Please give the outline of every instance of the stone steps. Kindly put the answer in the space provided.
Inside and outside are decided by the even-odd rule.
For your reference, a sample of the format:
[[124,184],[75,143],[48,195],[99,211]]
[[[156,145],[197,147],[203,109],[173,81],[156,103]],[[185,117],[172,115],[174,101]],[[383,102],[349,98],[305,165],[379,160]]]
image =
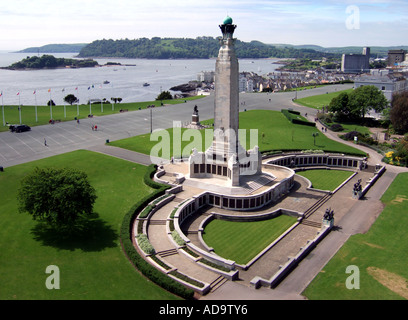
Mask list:
[[175,249],[170,249],[161,251],[156,253],[158,255],[162,258],[177,254],[178,254],[178,253],[177,249],[173,248]]

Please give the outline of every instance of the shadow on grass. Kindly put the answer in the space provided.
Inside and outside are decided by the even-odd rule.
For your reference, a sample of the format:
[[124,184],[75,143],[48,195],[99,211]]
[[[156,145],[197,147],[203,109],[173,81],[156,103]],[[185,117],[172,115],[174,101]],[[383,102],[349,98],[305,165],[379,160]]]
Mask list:
[[73,251],[79,249],[88,252],[96,252],[104,250],[106,248],[117,247],[118,234],[111,226],[101,219],[99,219],[96,213],[93,218],[88,220],[82,221],[75,229],[63,230],[51,227],[44,222],[37,223],[31,230],[34,240],[41,242],[43,246],[48,246],[63,250]]

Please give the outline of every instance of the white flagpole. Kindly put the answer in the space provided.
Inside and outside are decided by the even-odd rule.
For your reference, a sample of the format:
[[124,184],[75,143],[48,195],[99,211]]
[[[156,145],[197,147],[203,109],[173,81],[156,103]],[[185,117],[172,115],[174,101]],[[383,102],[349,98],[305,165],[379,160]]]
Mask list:
[[35,99],[35,114],[36,122],[38,122],[37,106],[36,91],[36,90],[34,91]]
[[[64,118],[66,118],[66,104],[64,103],[66,103],[65,100],[66,99],[63,99],[64,107]],[[65,88],[64,89],[63,87],[62,92],[65,92]]]
[[114,88],[112,83],[112,97],[111,97],[112,103],[112,111],[114,111],[114,103],[112,98],[115,96],[114,95]]
[[[79,99],[77,99],[77,118],[79,115]],[[78,87],[77,86],[75,90],[78,91]]]
[[19,114],[20,126],[22,124],[22,120],[21,109],[20,96],[20,92],[18,93],[19,99]]
[[49,100],[50,108],[50,120],[54,119],[53,118],[52,111],[52,102],[51,93],[51,89],[49,89],[50,97],[50,102]]
[[2,102],[2,110],[3,122],[3,126],[4,126],[6,125],[5,120],[4,104],[3,97],[3,92],[1,92]]

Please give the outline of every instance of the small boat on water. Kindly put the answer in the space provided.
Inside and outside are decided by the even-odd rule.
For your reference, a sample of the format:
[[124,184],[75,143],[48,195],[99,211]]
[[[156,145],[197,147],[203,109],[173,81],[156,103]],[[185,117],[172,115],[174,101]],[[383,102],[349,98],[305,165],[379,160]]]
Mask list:
[[151,85],[148,83],[144,83],[143,86],[146,87]]
[[106,80],[102,83],[105,84],[109,84],[110,82]]

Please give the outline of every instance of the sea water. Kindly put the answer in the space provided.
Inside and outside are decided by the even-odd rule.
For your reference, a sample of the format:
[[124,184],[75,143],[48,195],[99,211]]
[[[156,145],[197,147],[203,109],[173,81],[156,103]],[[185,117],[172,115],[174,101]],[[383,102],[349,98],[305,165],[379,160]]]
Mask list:
[[[78,68],[74,69],[68,68],[45,70],[21,70],[17,71],[0,69],[0,92],[2,92],[0,103],[7,105],[46,105],[51,98],[58,105],[64,105],[63,98],[69,94],[74,94],[79,100],[79,104],[87,104],[90,99],[106,99],[110,101],[112,97],[121,98],[123,103],[129,102],[152,101],[163,91],[167,91],[172,87],[197,79],[197,74],[202,71],[215,71],[215,59],[192,59],[170,60],[106,58],[94,58],[101,66],[111,62],[116,62],[122,65],[117,65],[89,68]],[[276,64],[277,59],[239,59],[240,72],[254,72],[260,75],[275,71],[280,65]],[[29,56],[36,55],[31,53],[18,53],[0,52],[0,67],[6,67]],[[56,58],[75,58],[76,53],[53,54]],[[149,86],[143,86],[146,82]]]

